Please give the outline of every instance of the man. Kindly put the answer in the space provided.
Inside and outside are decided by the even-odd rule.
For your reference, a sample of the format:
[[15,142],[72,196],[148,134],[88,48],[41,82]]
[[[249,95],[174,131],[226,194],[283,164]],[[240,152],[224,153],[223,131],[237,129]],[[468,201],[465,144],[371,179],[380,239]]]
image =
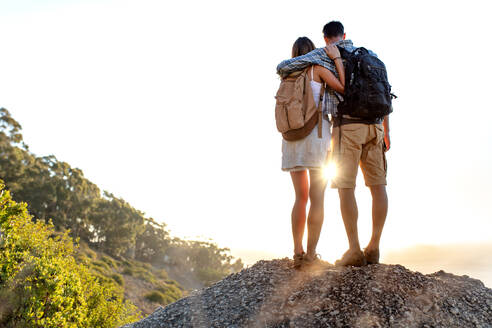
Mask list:
[[[351,265],[356,266],[379,263],[379,244],[388,209],[388,200],[386,192],[386,163],[385,152],[390,149],[389,120],[387,116],[383,119],[365,120],[345,115],[337,115],[337,106],[341,97],[334,91],[327,88],[325,96],[328,112],[333,116],[332,149],[332,155],[337,167],[337,175],[332,181],[332,188],[338,188],[341,212],[349,243],[349,248],[335,264],[339,266]],[[357,228],[358,212],[354,191],[359,164],[363,173],[366,185],[370,188],[372,199],[372,212],[373,226],[371,239],[363,252],[360,247]],[[326,54],[324,48],[319,48],[305,55],[284,61],[277,66],[277,72],[281,77],[314,64],[322,66],[337,74],[333,61]],[[323,29],[324,39],[327,47],[336,45],[350,52],[356,50],[351,41],[345,39],[344,27],[340,22],[332,21],[325,25]]]

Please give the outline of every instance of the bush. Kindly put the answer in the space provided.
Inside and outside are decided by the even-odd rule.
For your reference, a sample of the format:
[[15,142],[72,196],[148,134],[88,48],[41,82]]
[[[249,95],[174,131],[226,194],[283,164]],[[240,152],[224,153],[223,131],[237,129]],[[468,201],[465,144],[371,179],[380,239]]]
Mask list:
[[136,320],[140,317],[133,305],[123,300],[121,292],[105,284],[101,285],[85,265],[77,264],[73,256],[75,246],[67,233],[57,234],[51,223],[33,222],[26,209],[26,203],[19,204],[11,200],[10,192],[3,190],[3,184],[0,183],[0,301],[2,308],[0,315],[0,327],[116,327]]
[[101,260],[112,268],[116,269],[117,267],[117,265],[115,261],[111,258],[105,255],[103,255],[101,259]]
[[81,241],[79,244],[79,247],[77,253],[79,254],[83,254],[87,257],[93,260],[96,260],[97,258],[97,253],[91,249],[89,247],[86,242]]
[[95,266],[99,267],[107,271],[111,269],[110,268],[106,262],[100,261],[92,261],[92,265]]
[[172,303],[174,300],[169,295],[165,295],[158,291],[153,291],[151,292],[146,294],[145,297],[148,301],[161,304],[162,305],[166,305]]
[[121,286],[123,286],[124,282],[123,277],[119,274],[115,274],[117,273],[111,275],[111,276],[115,282]]
[[156,284],[156,280],[152,273],[145,269],[141,268],[137,268],[134,272],[134,276],[137,278],[141,279],[148,282],[152,284]]
[[182,297],[182,292],[180,289],[173,285],[160,285],[156,287],[156,290],[164,294],[164,295],[168,295],[172,302],[176,301]]
[[196,270],[196,277],[201,281],[207,286],[209,286],[216,282],[224,277],[224,273],[213,269],[207,268],[203,268],[205,269],[200,269]]
[[135,273],[134,272],[132,268],[128,267],[126,267],[123,271],[122,273],[126,275],[133,276],[134,276]]
[[165,283],[169,285],[173,285],[180,289],[180,290],[184,290],[182,286],[176,281],[171,279],[167,279],[166,281],[165,279]]
[[164,269],[158,271],[157,276],[161,279],[165,280],[169,279],[167,271]]

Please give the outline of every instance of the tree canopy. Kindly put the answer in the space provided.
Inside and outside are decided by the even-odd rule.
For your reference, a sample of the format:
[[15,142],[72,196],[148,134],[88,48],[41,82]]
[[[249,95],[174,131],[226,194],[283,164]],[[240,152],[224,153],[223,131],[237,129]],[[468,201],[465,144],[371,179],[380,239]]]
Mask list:
[[86,266],[77,263],[73,257],[74,245],[67,232],[58,234],[51,223],[45,223],[40,220],[34,222],[27,211],[25,203],[17,203],[11,199],[10,193],[2,188],[4,183],[0,181],[0,327],[113,327],[134,321],[140,317],[134,305],[122,299],[121,293],[110,285],[101,284],[90,272]]
[[210,284],[230,273],[241,269],[243,265],[240,259],[234,261],[227,248],[219,248],[214,242],[189,241],[171,237],[164,223],[160,223],[134,208],[124,200],[106,191],[101,192],[97,185],[88,180],[80,169],[71,167],[68,163],[59,160],[54,156],[37,156],[31,153],[22,136],[22,128],[6,108],[0,108],[0,178],[4,180],[7,187],[11,192],[14,200],[27,203],[28,209],[35,219],[44,222],[51,221],[56,231],[63,232],[68,231],[69,235],[87,243],[90,247],[106,253],[116,258],[129,258],[158,265],[170,264],[186,268],[205,284]]

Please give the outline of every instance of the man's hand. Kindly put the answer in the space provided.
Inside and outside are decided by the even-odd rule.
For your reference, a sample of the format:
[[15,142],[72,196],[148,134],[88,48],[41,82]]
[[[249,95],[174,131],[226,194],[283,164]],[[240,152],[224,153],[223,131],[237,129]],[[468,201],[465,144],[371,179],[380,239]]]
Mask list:
[[389,116],[386,116],[383,121],[384,135],[385,151],[388,151],[390,148],[391,144],[390,140],[390,136],[389,131],[390,133],[389,126]]
[[389,151],[391,145],[389,131],[387,134],[385,131],[384,136],[385,152]]
[[334,58],[339,57],[340,57],[340,53],[338,47],[332,44],[330,44],[324,48],[324,50],[329,58],[333,60]]

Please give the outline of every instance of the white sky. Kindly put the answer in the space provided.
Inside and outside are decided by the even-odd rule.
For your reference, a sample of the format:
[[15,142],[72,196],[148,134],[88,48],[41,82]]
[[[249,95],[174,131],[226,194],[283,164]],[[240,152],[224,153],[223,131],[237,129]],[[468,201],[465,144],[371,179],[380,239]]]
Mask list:
[[[290,56],[292,44],[298,36],[309,36],[319,47],[323,46],[321,28],[329,20],[342,20],[349,39],[375,51],[386,64],[393,90],[399,97],[394,103],[395,111],[391,118],[392,150],[388,153],[390,209],[382,243],[385,249],[393,250],[420,244],[492,242],[492,128],[492,107],[490,101],[491,54],[489,12],[485,1],[386,1],[295,1],[162,1],[0,0],[0,106],[7,108],[22,125],[26,142],[37,156],[51,154],[81,169],[90,180],[158,220],[166,222],[175,236],[210,238],[250,261],[255,256],[292,256],[290,214],[294,194],[289,175],[280,170],[281,140],[274,123],[274,95],[279,83],[275,70],[276,64]],[[324,258],[332,261],[342,254],[347,245],[335,190],[327,189],[325,222],[318,250]],[[370,233],[370,193],[359,180],[357,194],[359,202],[361,244],[367,243]]]

